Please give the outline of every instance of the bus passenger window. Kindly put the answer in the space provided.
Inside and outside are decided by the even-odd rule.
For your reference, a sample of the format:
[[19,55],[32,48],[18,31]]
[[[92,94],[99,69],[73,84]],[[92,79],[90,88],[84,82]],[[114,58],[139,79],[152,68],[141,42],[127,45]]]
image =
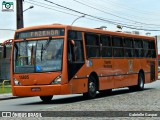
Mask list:
[[114,55],[113,53],[114,57],[124,57],[124,52],[123,48],[115,48],[113,49],[114,51]]
[[143,48],[142,40],[140,39],[135,39],[134,42],[134,47],[137,48]]
[[144,47],[142,39],[136,39],[138,38],[134,39],[134,45],[135,53],[135,57],[141,58],[139,57],[144,57],[144,54],[143,45]]
[[100,57],[100,51],[99,40],[99,36],[97,34],[87,33],[85,34],[85,38],[86,48],[87,58],[92,57]]
[[101,56],[104,57],[112,57],[112,50],[111,43],[111,39],[109,35],[108,36],[106,35],[101,35],[100,38],[101,48],[102,46],[101,51]]
[[124,57],[124,50],[123,45],[123,41],[122,37],[114,36],[112,38],[113,52],[113,56],[116,57],[120,57],[120,58]]
[[82,39],[82,33],[78,31],[69,31],[68,34],[68,61],[71,62],[84,62],[83,48]]
[[133,50],[128,48],[126,49],[125,50],[125,57],[133,57]]
[[113,36],[112,39],[113,41],[112,42],[114,47],[123,47],[123,42],[122,37]]
[[152,42],[149,42],[149,49],[155,49],[155,45],[154,41],[150,41]]
[[104,47],[102,47],[102,57],[112,57],[112,48]]

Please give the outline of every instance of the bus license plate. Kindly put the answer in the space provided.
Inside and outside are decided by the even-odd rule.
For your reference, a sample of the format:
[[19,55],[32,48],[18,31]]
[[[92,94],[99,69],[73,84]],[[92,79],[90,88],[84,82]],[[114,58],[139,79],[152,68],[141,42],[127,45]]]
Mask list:
[[41,89],[39,88],[31,88],[32,92],[41,91]]

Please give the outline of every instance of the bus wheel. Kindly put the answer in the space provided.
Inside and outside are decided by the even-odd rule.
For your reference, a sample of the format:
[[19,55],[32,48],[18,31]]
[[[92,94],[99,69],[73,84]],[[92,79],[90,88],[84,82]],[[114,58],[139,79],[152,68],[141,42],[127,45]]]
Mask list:
[[96,91],[97,91],[96,87],[97,89],[96,84],[96,79],[92,76],[91,75],[88,79],[88,92],[83,94],[84,97],[89,98],[95,98],[96,96]]
[[144,88],[144,77],[142,73],[139,73],[138,76],[138,85],[136,86],[137,90],[143,90]]
[[40,98],[43,102],[47,102],[46,103],[51,101],[53,96],[40,96]]
[[144,77],[142,73],[139,73],[138,76],[138,84],[135,86],[130,86],[129,89],[131,91],[138,91],[136,90],[140,91],[144,89]]

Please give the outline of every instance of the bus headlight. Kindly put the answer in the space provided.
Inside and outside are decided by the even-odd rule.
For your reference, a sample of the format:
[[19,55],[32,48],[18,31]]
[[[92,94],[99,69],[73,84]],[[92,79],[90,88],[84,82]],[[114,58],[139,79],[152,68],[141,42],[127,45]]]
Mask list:
[[14,85],[18,85],[16,86],[21,85],[22,85],[15,77],[14,80]]
[[55,80],[50,83],[52,84],[61,84],[61,81],[62,75],[59,75],[58,77],[54,79]]

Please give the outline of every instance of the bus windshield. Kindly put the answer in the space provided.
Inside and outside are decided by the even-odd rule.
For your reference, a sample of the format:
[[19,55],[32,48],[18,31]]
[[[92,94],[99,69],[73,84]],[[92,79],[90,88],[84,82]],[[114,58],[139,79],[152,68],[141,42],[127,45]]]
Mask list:
[[45,72],[60,71],[62,66],[62,57],[63,43],[63,39],[50,39],[46,40],[43,40],[29,41],[15,42],[14,47],[14,73],[30,73],[41,72]]

